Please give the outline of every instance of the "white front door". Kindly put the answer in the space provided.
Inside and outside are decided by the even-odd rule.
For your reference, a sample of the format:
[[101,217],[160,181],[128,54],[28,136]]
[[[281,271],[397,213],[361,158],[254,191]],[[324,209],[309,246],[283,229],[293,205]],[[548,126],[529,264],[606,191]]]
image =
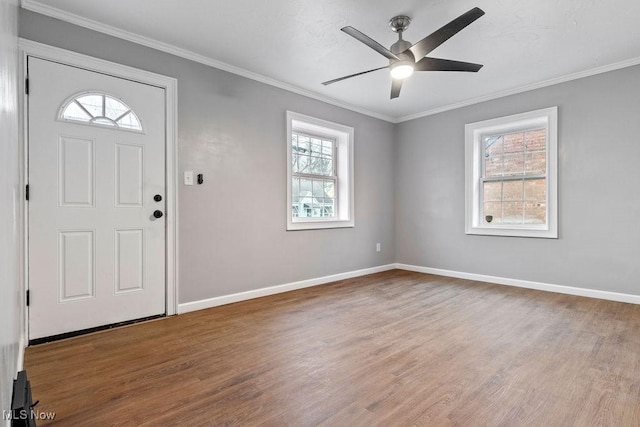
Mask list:
[[29,91],[28,101],[29,267],[29,340],[37,339],[165,313],[165,216],[155,217],[165,213],[165,134],[164,89],[29,56],[28,61]]

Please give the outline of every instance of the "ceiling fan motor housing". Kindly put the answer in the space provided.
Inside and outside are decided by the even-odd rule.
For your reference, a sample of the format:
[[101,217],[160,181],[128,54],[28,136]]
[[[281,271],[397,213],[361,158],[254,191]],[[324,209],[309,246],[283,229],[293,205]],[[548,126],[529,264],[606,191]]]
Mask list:
[[390,47],[391,52],[399,56],[404,52],[406,51],[410,53],[411,52],[407,50],[412,46],[411,42],[401,39],[396,42]]

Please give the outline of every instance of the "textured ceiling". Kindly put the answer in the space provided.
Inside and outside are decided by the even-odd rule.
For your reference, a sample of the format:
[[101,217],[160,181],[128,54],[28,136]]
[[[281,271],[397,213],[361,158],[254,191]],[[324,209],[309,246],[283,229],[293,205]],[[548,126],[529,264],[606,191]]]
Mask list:
[[[24,7],[63,18],[61,11],[84,18],[184,49],[305,90],[395,121],[515,91],[553,79],[557,79],[625,61],[630,63],[640,56],[640,25],[636,25],[640,12],[640,2],[636,0],[333,0],[245,0],[223,1],[193,0],[111,0],[107,2],[89,2],[82,0],[23,0]],[[389,100],[390,78],[387,69],[324,87],[321,82],[340,76],[386,65],[387,59],[340,31],[341,26],[351,25],[388,47],[398,38],[388,27],[388,20],[399,13],[412,17],[412,23],[403,36],[414,43],[476,5],[487,13],[430,54],[430,56],[480,63],[485,65],[477,74],[466,73],[419,72],[407,80],[398,99]]]

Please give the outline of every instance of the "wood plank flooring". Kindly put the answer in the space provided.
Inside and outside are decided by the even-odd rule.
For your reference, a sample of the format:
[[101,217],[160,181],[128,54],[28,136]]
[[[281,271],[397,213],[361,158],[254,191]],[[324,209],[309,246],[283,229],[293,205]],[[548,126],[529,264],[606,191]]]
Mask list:
[[467,426],[521,425],[532,426],[640,426],[640,306],[394,270],[387,272],[163,319],[26,349],[26,365],[39,411],[56,411],[56,420],[38,425],[104,426],[109,425],[211,425],[370,426],[374,425]]

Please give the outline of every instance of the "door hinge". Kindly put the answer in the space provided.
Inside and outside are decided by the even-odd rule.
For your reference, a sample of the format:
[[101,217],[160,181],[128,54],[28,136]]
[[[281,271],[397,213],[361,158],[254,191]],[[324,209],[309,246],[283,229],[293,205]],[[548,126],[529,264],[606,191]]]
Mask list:
[[30,290],[27,290],[26,293],[26,306],[29,306],[30,304]]
[[30,78],[26,78],[25,81],[25,94],[28,95],[29,95],[30,90],[29,79]]
[[25,196],[27,201],[29,201],[30,195],[29,186],[27,183],[25,190]]

